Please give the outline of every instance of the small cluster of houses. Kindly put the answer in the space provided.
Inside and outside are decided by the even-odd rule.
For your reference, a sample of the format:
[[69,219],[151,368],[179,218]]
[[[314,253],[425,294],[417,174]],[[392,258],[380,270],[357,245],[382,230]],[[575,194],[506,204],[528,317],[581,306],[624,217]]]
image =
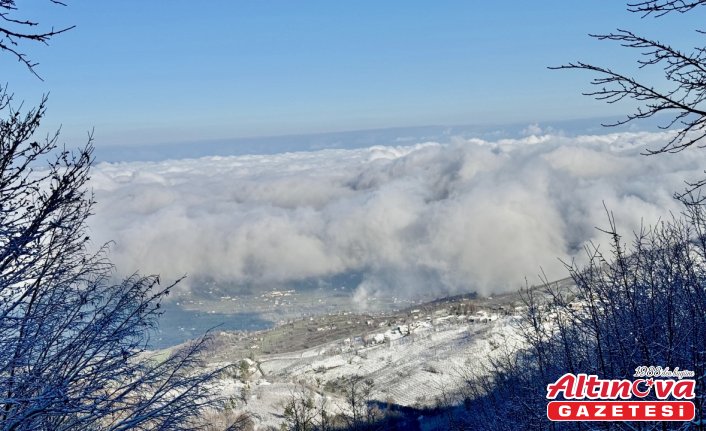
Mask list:
[[268,302],[273,301],[273,305],[276,307],[282,304],[282,305],[287,304],[291,304],[290,300],[285,302],[285,298],[293,296],[296,293],[295,290],[288,290],[282,291],[274,290],[260,295],[260,296],[264,302]]
[[399,325],[386,331],[382,333],[377,333],[365,335],[362,339],[364,345],[369,346],[367,345],[381,344],[399,339],[410,334],[410,325]]
[[266,302],[269,299],[277,299],[291,296],[296,293],[296,291],[292,289],[293,290],[288,290],[280,291],[276,290],[270,291],[260,295],[263,299],[264,297]]
[[[412,317],[416,320],[408,324],[401,324],[393,327],[383,332],[371,333],[366,335],[361,338],[362,344],[366,346],[374,345],[394,341],[419,331],[431,330],[435,326],[456,323],[489,323],[498,319],[500,315],[496,313],[492,313],[485,310],[480,310],[473,314],[467,315],[444,315],[444,310],[439,310],[434,314],[439,317],[428,316],[420,318],[420,310],[411,310]],[[348,344],[354,343],[356,340],[346,339]],[[379,326],[387,326],[389,322],[382,322]]]

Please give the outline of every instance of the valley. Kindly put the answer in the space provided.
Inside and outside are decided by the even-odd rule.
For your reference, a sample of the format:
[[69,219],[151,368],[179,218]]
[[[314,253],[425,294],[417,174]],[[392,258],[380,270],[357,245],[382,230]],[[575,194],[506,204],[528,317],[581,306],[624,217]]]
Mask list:
[[[353,379],[371,380],[370,400],[384,406],[434,412],[436,407],[445,403],[457,404],[467,375],[483,371],[482,366],[486,360],[497,355],[508,354],[521,346],[516,327],[525,306],[517,293],[482,298],[472,295],[461,295],[414,305],[400,310],[374,313],[356,313],[343,310],[291,320],[262,331],[216,331],[206,354],[212,367],[227,367],[222,377],[216,384],[218,393],[223,395],[233,411],[249,413],[260,429],[280,426],[285,405],[295,397],[310,396],[330,413],[346,412],[345,389]],[[445,419],[437,413],[429,413],[418,418],[420,429],[443,429]]]

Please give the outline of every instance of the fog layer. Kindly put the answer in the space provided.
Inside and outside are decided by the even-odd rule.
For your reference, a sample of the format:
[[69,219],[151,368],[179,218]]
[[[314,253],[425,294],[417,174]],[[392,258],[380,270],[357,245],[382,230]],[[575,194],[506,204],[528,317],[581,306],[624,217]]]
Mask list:
[[[361,298],[378,292],[411,297],[419,292],[441,294],[476,290],[484,294],[517,289],[526,277],[534,283],[541,266],[551,279],[566,276],[558,259],[581,257],[583,242],[606,240],[594,227],[607,225],[603,201],[627,233],[680,209],[671,194],[683,188],[683,180],[700,178],[706,158],[699,150],[664,156],[640,156],[643,149],[656,147],[668,139],[667,133],[625,133],[572,137],[542,133],[534,128],[526,138],[499,141],[463,140],[442,144],[428,143],[407,146],[291,153],[261,156],[212,157],[154,162],[102,163],[94,168],[92,182],[98,204],[91,222],[95,244],[113,239],[111,258],[122,275],[138,270],[171,279],[187,273],[192,281],[204,276],[237,288],[240,284],[263,289],[347,273],[363,274],[355,294]],[[184,288],[198,289],[198,284],[186,281]]]

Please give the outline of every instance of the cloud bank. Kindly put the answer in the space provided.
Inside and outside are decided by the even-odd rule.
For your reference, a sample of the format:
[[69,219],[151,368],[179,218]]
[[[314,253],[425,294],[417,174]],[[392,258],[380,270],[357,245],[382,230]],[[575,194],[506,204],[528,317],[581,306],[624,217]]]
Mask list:
[[[671,194],[683,188],[683,180],[700,178],[706,159],[699,151],[663,156],[641,157],[640,152],[668,140],[667,133],[625,133],[572,137],[543,133],[533,126],[525,138],[494,141],[463,139],[443,144],[431,142],[405,146],[307,152],[257,156],[212,157],[154,162],[102,163],[94,168],[92,182],[98,203],[91,223],[96,244],[113,239],[111,258],[123,275],[139,270],[172,278],[189,273],[191,281],[205,276],[236,290],[241,286],[266,289],[307,280],[327,279],[342,274],[358,274],[355,290],[359,298],[380,292],[402,296],[455,293],[474,290],[487,294],[518,289],[526,275],[532,283],[542,267],[551,279],[566,276],[559,258],[581,257],[584,242],[606,240],[594,227],[607,225],[603,200],[627,232],[680,209]],[[198,289],[193,281],[185,287]]]

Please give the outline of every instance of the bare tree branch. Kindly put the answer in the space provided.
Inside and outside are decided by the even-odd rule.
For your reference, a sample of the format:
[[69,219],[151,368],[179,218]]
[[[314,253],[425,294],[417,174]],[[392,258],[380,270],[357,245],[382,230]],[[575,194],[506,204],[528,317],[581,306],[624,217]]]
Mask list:
[[648,0],[634,3],[628,3],[628,10],[631,12],[641,13],[646,16],[653,14],[657,17],[662,16],[668,13],[673,12],[685,13],[701,5],[706,5],[706,0]]
[[[59,29],[52,28],[46,31],[34,31],[34,28],[40,26],[38,22],[23,18],[18,18],[14,16],[17,12],[15,0],[0,0],[0,22],[4,22],[5,26],[0,26],[0,51],[5,51],[9,53],[28,68],[31,72],[41,80],[42,79],[38,74],[35,69],[38,64],[27,57],[23,50],[22,46],[27,43],[35,43],[48,44],[53,37],[75,28],[75,26],[64,27]],[[59,5],[66,6],[61,1],[51,0],[49,2]]]
[[88,253],[89,238],[86,221],[92,212],[94,201],[87,188],[93,155],[91,137],[86,147],[74,153],[58,147],[58,134],[41,143],[32,139],[44,115],[46,99],[36,108],[23,115],[12,108],[9,94],[0,91],[0,111],[9,118],[0,120],[0,430],[73,429],[111,430],[146,429],[182,430],[193,429],[202,411],[218,401],[204,386],[221,371],[204,369],[200,354],[208,338],[203,338],[159,358],[149,353],[149,335],[155,330],[161,310],[160,305],[175,284],[162,286],[159,277],[135,275],[116,284],[111,281],[113,269],[106,255],[106,246],[96,254]]
[[[690,51],[685,51],[663,42],[638,35],[629,30],[619,29],[610,34],[590,35],[596,39],[616,42],[625,48],[638,50],[637,69],[657,68],[663,72],[663,80],[649,83],[642,80],[636,74],[613,70],[612,68],[578,61],[549,69],[572,69],[589,71],[599,75],[590,82],[596,89],[583,94],[611,104],[627,100],[637,101],[637,108],[622,119],[603,126],[614,126],[663,114],[668,115],[667,120],[658,127],[674,132],[671,139],[662,147],[645,149],[644,154],[676,153],[693,146],[704,148],[706,135],[706,46],[695,47]],[[651,0],[628,4],[629,11],[650,15],[661,16],[670,12],[686,12],[706,4],[706,0]],[[681,199],[688,195],[692,196],[695,190],[706,185],[706,181],[689,181],[685,193],[675,195]]]

